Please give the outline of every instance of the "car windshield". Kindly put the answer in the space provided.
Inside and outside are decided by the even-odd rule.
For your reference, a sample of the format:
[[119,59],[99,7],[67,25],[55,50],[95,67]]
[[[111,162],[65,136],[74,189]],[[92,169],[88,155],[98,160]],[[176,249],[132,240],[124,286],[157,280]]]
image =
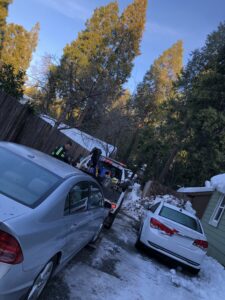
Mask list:
[[187,227],[198,232],[202,233],[201,227],[198,221],[195,219],[178,211],[165,206],[163,206],[159,214],[161,216],[165,218],[169,219]]
[[30,161],[3,148],[0,148],[0,193],[1,193],[27,206],[31,207],[35,207],[46,194],[60,181],[60,177],[41,167]]

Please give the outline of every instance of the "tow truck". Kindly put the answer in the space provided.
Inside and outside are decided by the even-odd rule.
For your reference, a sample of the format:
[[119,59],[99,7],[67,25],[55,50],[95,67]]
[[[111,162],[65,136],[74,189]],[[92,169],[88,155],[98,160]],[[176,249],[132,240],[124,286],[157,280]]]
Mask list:
[[[113,159],[104,156],[100,156],[99,161],[99,172],[97,178],[96,178],[99,182],[101,184],[105,200],[105,202],[109,202],[109,207],[111,207],[107,216],[104,223],[104,227],[108,229],[111,228],[116,216],[120,209],[126,194],[127,190],[130,185],[130,178],[132,175],[132,171],[126,167],[126,165]],[[93,175],[90,168],[91,154],[82,160],[77,165],[78,168],[87,173]]]

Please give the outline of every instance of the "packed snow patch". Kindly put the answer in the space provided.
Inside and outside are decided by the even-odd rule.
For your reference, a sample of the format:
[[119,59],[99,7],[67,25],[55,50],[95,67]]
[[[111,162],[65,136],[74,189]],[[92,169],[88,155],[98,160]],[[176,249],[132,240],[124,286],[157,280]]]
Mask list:
[[180,288],[183,288],[189,291],[196,296],[196,299],[201,299],[220,300],[225,299],[225,284],[224,286],[225,278],[225,271],[222,265],[220,265],[217,261],[210,257],[206,256],[203,262],[201,272],[200,270],[199,276],[190,277],[181,273],[177,273],[174,269],[171,273],[171,280],[174,285]]
[[[136,236],[135,229],[131,226],[132,220],[123,215],[116,219],[111,231],[103,237],[99,247],[91,255],[91,262],[84,260],[78,263],[65,272],[65,279],[70,291],[70,300],[125,300],[129,299],[136,300],[146,300],[150,298],[157,300],[210,300],[221,300],[225,299],[225,271],[223,267],[212,258],[206,257],[203,263],[202,268],[198,276],[192,276],[181,269],[171,269],[166,265],[153,257],[137,251],[134,247]],[[127,238],[125,242],[124,238],[125,234]]]

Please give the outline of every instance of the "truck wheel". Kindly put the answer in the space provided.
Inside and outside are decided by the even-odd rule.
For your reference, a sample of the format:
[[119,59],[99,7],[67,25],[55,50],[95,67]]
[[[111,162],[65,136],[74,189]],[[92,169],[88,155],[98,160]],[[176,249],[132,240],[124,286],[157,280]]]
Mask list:
[[114,221],[115,217],[113,214],[109,214],[106,218],[104,222],[104,226],[106,229],[110,229]]

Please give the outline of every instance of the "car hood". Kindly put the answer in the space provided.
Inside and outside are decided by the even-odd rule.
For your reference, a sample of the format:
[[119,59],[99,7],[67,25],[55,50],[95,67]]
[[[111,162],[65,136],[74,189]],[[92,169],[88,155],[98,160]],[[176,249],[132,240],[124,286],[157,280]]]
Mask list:
[[30,211],[31,209],[31,208],[24,206],[26,205],[21,204],[10,198],[0,193],[0,222],[3,222],[10,219],[17,217]]

